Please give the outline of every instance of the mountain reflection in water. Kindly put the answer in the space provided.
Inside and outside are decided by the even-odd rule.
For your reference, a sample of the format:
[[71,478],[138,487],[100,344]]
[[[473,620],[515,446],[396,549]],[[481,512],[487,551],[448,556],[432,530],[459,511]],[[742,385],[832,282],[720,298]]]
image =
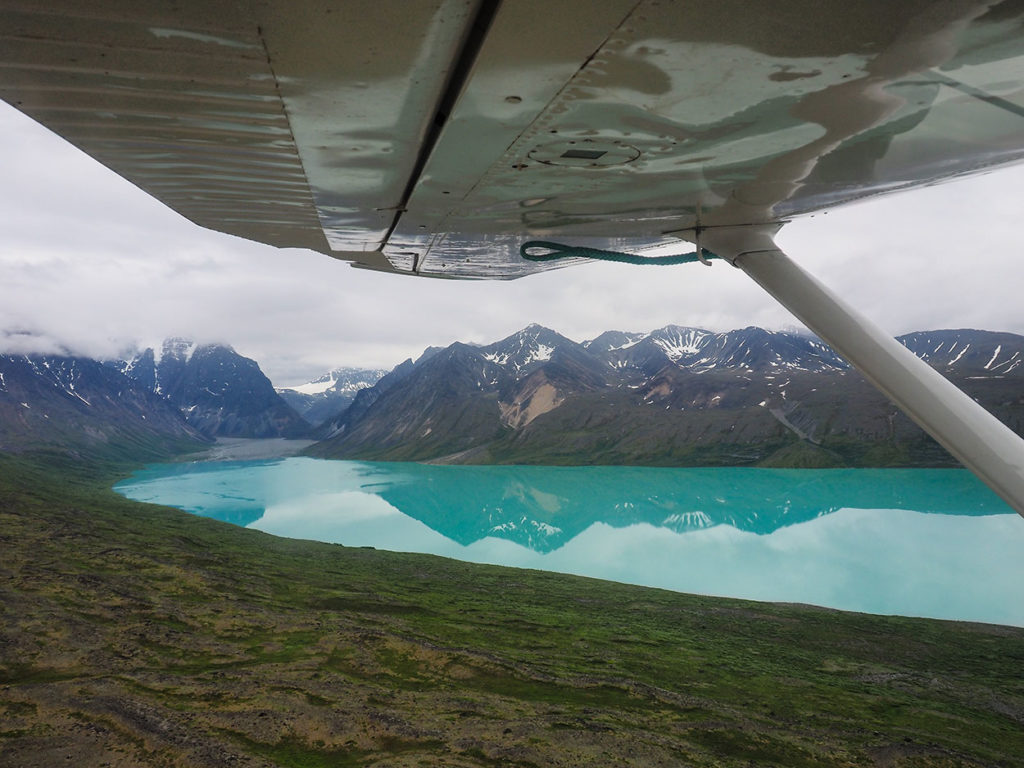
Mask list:
[[176,506],[191,512],[280,535],[402,551],[426,552],[467,560],[567,572],[677,590],[757,599],[808,602],[853,610],[1024,624],[1024,601],[1014,586],[1024,581],[1024,521],[965,470],[792,470],[721,468],[446,466],[290,459],[155,466],[133,476],[115,489],[131,498]]
[[724,525],[759,534],[769,534],[782,527],[811,520],[844,508],[869,509],[900,509],[960,515],[984,515],[1011,512],[1002,501],[964,472],[943,470],[780,470],[747,468],[537,467],[449,466],[360,464],[367,488],[398,509],[464,546],[488,536],[508,539],[539,552],[553,551],[598,521],[617,528],[643,523],[683,533]]

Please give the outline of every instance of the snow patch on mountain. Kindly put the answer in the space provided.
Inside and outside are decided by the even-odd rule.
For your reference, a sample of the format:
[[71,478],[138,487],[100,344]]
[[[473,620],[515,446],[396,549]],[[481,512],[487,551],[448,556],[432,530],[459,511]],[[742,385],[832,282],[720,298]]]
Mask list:
[[531,353],[527,359],[527,364],[536,361],[543,361],[550,360],[553,352],[554,352],[554,348],[540,343]]
[[985,370],[990,370],[993,364],[998,357],[1002,349],[1002,345],[997,345],[996,349],[988,363],[984,367]]
[[699,510],[671,514],[662,521],[662,526],[679,532],[697,530],[713,527],[716,524],[708,514]]
[[699,329],[674,326],[667,326],[650,334],[651,340],[662,349],[672,362],[677,363],[683,357],[699,353],[704,347],[712,334]]
[[612,351],[625,350],[630,348],[634,346],[642,340],[642,338],[634,340],[625,343],[619,346],[610,347],[608,351]]
[[306,395],[321,395],[330,391],[335,393],[353,395],[360,390],[372,386],[389,372],[381,369],[364,369],[348,367],[338,367],[311,381],[300,384],[277,388],[278,393],[286,391],[296,392]]
[[563,535],[564,531],[560,528],[541,521],[523,517],[518,521],[509,521],[490,527],[487,532],[489,535],[516,541],[539,551],[545,551],[551,548],[552,544],[551,540]]
[[971,344],[968,342],[950,362],[949,365],[953,365],[957,363],[970,348]]
[[320,394],[335,386],[336,380],[332,376],[328,375],[314,381],[285,388],[304,394],[311,395]]

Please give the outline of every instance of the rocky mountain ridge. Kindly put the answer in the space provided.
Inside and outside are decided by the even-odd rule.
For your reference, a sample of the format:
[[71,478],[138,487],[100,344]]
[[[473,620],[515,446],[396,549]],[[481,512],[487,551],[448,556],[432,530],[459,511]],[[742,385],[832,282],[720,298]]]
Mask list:
[[[820,340],[804,335],[749,328],[722,333],[670,325],[646,334],[609,331],[580,345],[542,326],[532,325],[500,341],[480,347],[457,343],[416,362],[407,361],[373,387],[362,391],[347,411],[328,421],[324,441],[311,449],[312,454],[327,457],[483,463],[588,463],[672,465],[709,464],[943,466],[954,460]],[[1024,336],[964,329],[911,333],[900,340],[948,376],[1017,431],[1024,429]]]
[[58,450],[74,455],[85,454],[127,453],[136,459],[165,454],[186,445],[197,447],[205,438],[185,421],[178,409],[137,381],[93,359],[70,355],[22,355],[0,354],[0,452],[17,453],[36,450]]

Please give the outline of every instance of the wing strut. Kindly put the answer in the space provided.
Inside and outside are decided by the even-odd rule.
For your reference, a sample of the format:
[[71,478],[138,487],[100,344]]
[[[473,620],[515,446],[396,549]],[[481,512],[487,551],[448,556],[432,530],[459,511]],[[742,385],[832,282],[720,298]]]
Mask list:
[[962,391],[796,264],[774,244],[773,235],[777,227],[773,226],[707,228],[702,234],[704,247],[731,261],[837,351],[916,422],[1024,517],[1024,441]]

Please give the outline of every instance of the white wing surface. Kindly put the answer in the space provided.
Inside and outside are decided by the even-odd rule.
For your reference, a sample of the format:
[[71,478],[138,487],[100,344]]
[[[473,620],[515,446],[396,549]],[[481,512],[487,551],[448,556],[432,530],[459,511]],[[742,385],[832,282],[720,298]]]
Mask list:
[[1018,161],[1024,156],[1024,7],[1020,3],[943,0],[719,0],[715,2],[519,0],[479,3],[448,0],[193,0],[145,2],[126,0],[0,0],[0,96],[201,226],[280,246],[306,247],[372,267],[439,276],[509,278],[553,266],[522,261],[518,247],[531,238],[631,251],[670,241],[694,228],[769,223],[868,196],[930,183]]

